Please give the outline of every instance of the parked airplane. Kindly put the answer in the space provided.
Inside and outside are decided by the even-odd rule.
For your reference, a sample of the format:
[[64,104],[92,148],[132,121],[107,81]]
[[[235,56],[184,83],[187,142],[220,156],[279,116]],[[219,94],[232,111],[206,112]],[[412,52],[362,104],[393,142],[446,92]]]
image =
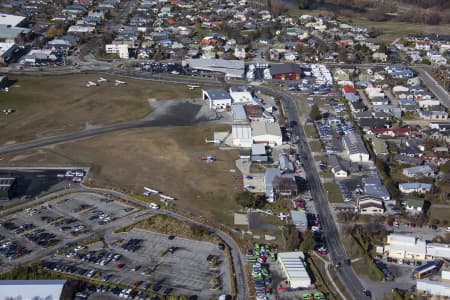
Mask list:
[[221,144],[221,141],[219,139],[215,140],[209,140],[205,139],[205,143],[208,143]]
[[216,161],[216,157],[214,156],[206,156],[204,157],[200,157],[200,161],[201,160],[205,161],[209,163],[209,162],[213,162]]
[[161,194],[160,193],[160,197],[165,200],[174,200],[175,198]]
[[115,80],[115,86],[122,85],[120,84],[125,84],[127,83],[123,81]]
[[97,86],[97,83],[96,83],[92,81],[88,81],[86,85],[86,87]]
[[159,191],[153,189],[147,188],[149,187],[144,187],[145,192],[144,193],[145,196],[147,196],[151,194],[159,194]]
[[195,89],[196,88],[200,88],[200,86],[196,85],[187,85],[187,87],[191,90]]
[[96,81],[99,83],[103,82],[107,82],[108,80],[102,77],[101,77]]

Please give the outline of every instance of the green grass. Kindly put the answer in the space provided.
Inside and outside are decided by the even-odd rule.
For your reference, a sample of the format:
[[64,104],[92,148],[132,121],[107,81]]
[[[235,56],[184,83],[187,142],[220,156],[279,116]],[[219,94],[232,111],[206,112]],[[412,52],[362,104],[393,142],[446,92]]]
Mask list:
[[333,178],[334,176],[331,170],[332,169],[328,169],[324,171],[320,171],[320,176],[324,178]]
[[309,142],[310,147],[312,152],[323,152],[323,150],[322,145],[320,141],[313,141]]
[[317,138],[319,137],[315,127],[314,125],[305,125],[304,128],[305,133],[308,138]]
[[343,201],[343,197],[339,187],[336,183],[332,182],[328,182],[324,183],[324,188],[327,194],[329,202],[332,203],[342,203]]
[[318,156],[314,156],[314,160],[317,161],[323,161],[328,164],[329,163],[329,159],[327,155],[316,155]]

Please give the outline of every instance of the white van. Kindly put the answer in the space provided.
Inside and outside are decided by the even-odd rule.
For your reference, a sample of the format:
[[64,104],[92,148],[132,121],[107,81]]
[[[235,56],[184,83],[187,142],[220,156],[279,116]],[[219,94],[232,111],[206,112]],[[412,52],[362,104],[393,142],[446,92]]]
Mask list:
[[153,203],[149,203],[149,207],[152,209],[158,209],[161,207],[157,204]]

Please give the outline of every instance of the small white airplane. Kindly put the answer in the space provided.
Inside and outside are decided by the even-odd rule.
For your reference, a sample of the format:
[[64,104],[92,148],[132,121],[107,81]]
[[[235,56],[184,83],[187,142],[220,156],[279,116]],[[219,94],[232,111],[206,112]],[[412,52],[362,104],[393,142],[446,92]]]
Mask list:
[[164,200],[175,200],[175,198],[161,194],[160,193],[160,198],[162,198]]
[[107,82],[108,80],[102,77],[101,77],[96,81],[99,83],[103,82]]
[[144,187],[145,192],[144,193],[145,196],[147,196],[151,194],[159,194],[159,191],[146,187]]
[[200,88],[200,86],[196,85],[187,85],[187,87],[191,90],[195,89],[196,88]]
[[97,86],[97,83],[96,83],[92,81],[88,81],[86,85],[86,87]]
[[125,84],[127,83],[123,81],[115,80],[115,86],[122,85],[120,84]]

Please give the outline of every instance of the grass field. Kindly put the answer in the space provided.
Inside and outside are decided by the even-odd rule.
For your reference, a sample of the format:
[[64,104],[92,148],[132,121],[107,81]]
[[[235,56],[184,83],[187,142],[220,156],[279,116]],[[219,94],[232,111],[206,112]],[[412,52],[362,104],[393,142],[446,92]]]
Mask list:
[[442,206],[436,207],[432,205],[431,206],[429,212],[430,216],[430,220],[435,219],[437,219],[441,221],[446,220],[448,221],[450,217],[450,206],[447,207],[449,208],[443,208]]
[[315,127],[314,125],[305,125],[304,128],[305,133],[308,138],[317,138],[319,137]]
[[310,147],[312,152],[322,152],[323,150],[322,145],[320,141],[313,141],[309,142]]
[[324,188],[327,193],[328,199],[330,203],[342,203],[343,201],[343,197],[338,185],[336,183],[332,182],[325,182],[324,184]]
[[[115,77],[95,74],[90,75],[78,74],[76,75],[37,77],[10,77],[9,79],[17,82],[6,92],[0,92],[0,108],[11,108],[17,111],[9,115],[2,115],[0,119],[0,129],[2,133],[0,144],[18,142],[40,137],[82,130],[88,125],[110,124],[144,117],[149,114],[152,110],[148,103],[148,98],[165,99],[177,99],[200,98],[200,90],[191,90],[184,85],[178,85],[147,81],[126,79],[127,85],[114,86]],[[95,81],[101,76],[110,80],[99,85],[101,86],[86,87],[87,81]]]
[[[204,138],[210,138],[215,130],[222,131],[230,128],[229,126],[209,125],[187,127],[161,127],[136,129],[116,132],[97,136],[89,139],[7,155],[0,156],[3,165],[9,166],[46,165],[54,166],[63,165],[91,166],[91,171],[87,180],[92,180],[92,184],[97,184],[122,189],[127,192],[142,194],[144,186],[151,187],[177,199],[174,203],[176,208],[185,208],[205,216],[230,224],[233,219],[233,211],[238,208],[232,196],[237,188],[242,188],[242,180],[235,179],[236,173],[229,173],[230,169],[236,169],[235,160],[238,156],[238,150],[221,151],[216,146],[204,143]],[[198,158],[207,155],[214,155],[218,160],[214,163],[207,163]]]

